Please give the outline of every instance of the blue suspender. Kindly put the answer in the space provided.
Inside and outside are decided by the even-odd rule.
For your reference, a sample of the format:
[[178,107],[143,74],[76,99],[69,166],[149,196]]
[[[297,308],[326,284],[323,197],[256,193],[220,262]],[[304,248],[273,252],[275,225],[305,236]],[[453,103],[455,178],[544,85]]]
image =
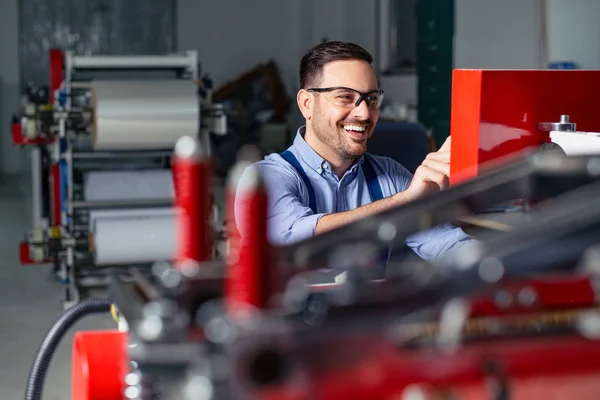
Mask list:
[[383,195],[382,190],[375,171],[369,159],[371,157],[365,154],[364,160],[361,166],[363,173],[365,177],[372,202],[374,202],[383,199]]
[[[361,168],[367,182],[367,185],[372,202],[373,202],[383,199],[383,193],[375,171],[368,155],[365,155]],[[294,167],[300,176],[306,187],[309,195],[309,206],[313,213],[317,214],[317,206],[315,193],[308,177],[297,159],[291,151],[287,150],[280,154],[288,163]]]
[[300,176],[304,183],[308,191],[309,197],[309,206],[315,215],[317,213],[316,198],[314,190],[311,184],[309,179],[304,170],[293,153],[287,150],[280,154],[286,161],[294,167]]
[[[367,185],[372,202],[373,202],[383,199],[383,193],[375,171],[371,162],[369,155],[365,154],[361,168],[367,182]],[[317,215],[317,209],[316,198],[314,190],[307,175],[299,162],[292,152],[287,150],[279,154],[288,162],[288,163],[294,167],[300,176],[306,187],[309,195],[309,206],[313,213]],[[391,253],[391,247],[382,256],[383,268],[386,265]],[[385,274],[385,268],[382,272]]]

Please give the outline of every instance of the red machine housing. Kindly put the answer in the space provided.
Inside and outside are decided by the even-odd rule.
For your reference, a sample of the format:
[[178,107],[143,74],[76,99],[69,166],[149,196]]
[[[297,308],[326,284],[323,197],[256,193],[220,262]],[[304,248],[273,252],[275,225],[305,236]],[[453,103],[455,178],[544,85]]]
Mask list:
[[451,184],[455,184],[478,175],[485,164],[528,149],[535,148],[550,140],[548,133],[538,131],[537,122],[558,122],[562,114],[569,115],[571,121],[577,124],[577,129],[583,131],[593,131],[598,129],[596,106],[596,94],[600,89],[600,71],[572,70],[472,70],[458,69],[453,71],[451,118]]

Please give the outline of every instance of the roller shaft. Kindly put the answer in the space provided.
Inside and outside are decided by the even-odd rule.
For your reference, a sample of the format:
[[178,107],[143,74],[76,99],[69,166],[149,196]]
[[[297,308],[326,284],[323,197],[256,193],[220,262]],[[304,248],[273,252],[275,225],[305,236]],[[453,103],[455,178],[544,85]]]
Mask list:
[[109,200],[87,201],[75,201],[72,203],[73,209],[109,209],[132,208],[166,207],[173,205],[173,199],[136,199],[134,200]]

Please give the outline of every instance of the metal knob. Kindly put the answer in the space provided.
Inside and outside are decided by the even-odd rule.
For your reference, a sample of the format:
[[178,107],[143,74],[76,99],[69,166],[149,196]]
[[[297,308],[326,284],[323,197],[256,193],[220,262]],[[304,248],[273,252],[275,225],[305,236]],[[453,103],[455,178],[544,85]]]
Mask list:
[[572,132],[576,131],[576,124],[571,122],[570,121],[569,115],[561,115],[559,122],[542,122],[537,124],[537,129],[542,132],[559,131]]

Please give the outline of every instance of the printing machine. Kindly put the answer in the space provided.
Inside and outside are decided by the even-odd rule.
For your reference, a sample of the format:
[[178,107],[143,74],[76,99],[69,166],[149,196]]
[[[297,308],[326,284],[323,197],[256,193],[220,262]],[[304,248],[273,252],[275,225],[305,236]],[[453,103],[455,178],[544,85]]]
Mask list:
[[[119,323],[119,330],[78,332],[73,343],[72,400],[160,399],[458,399],[522,400],[577,398],[581,400],[596,399],[600,384],[599,248],[600,236],[600,155],[539,150],[550,138],[546,128],[573,131],[572,123],[554,115],[570,115],[587,130],[593,127],[593,98],[600,86],[600,72],[578,74],[582,71],[532,72],[456,70],[452,100],[468,97],[461,110],[452,108],[451,188],[287,247],[275,248],[266,241],[267,196],[259,174],[248,174],[248,181],[239,182],[239,171],[248,168],[249,160],[241,160],[231,173],[228,205],[234,192],[243,197],[239,214],[250,235],[242,242],[234,225],[228,235],[232,248],[224,262],[210,257],[208,206],[203,200],[208,178],[202,142],[194,141],[194,151],[176,152],[178,184],[190,184],[176,203],[180,206],[178,239],[180,244],[171,263],[155,263],[149,276],[133,270],[131,283],[112,274],[109,298],[86,299],[69,309],[51,329],[34,360],[24,399],[39,400],[50,360],[64,332],[85,314],[111,311]],[[517,199],[529,206],[520,212],[528,221],[458,249],[441,260],[429,262],[410,256],[392,267],[384,280],[371,281],[368,270],[384,248],[401,243],[411,234],[467,216],[478,218],[494,206]],[[311,285],[310,275],[334,262],[347,277],[326,287]],[[490,109],[490,87],[496,95],[517,94],[520,82],[523,95],[501,109]],[[568,93],[556,108],[549,93],[567,82]],[[504,120],[504,139],[488,128]],[[539,92],[528,90],[535,84],[543,83]]]
[[89,171],[117,170],[169,169],[173,147],[118,150],[95,150],[90,142],[91,123],[95,112],[90,97],[89,82],[132,79],[150,82],[161,80],[185,81],[197,87],[197,103],[199,110],[198,135],[210,144],[210,134],[223,135],[226,131],[226,118],[221,105],[212,103],[212,82],[206,75],[201,80],[197,52],[191,51],[166,55],[79,55],[59,49],[50,49],[49,54],[50,77],[48,88],[31,89],[22,115],[14,117],[12,129],[13,143],[30,150],[32,182],[32,228],[20,246],[20,258],[23,265],[52,263],[57,275],[65,285],[65,307],[69,306],[87,295],[88,288],[107,285],[106,269],[113,266],[96,267],[91,257],[89,234],[89,214],[91,210],[127,209],[139,207],[173,207],[173,200],[166,192],[163,197],[145,201],[116,200],[112,201],[88,201],[83,194],[83,179]]

